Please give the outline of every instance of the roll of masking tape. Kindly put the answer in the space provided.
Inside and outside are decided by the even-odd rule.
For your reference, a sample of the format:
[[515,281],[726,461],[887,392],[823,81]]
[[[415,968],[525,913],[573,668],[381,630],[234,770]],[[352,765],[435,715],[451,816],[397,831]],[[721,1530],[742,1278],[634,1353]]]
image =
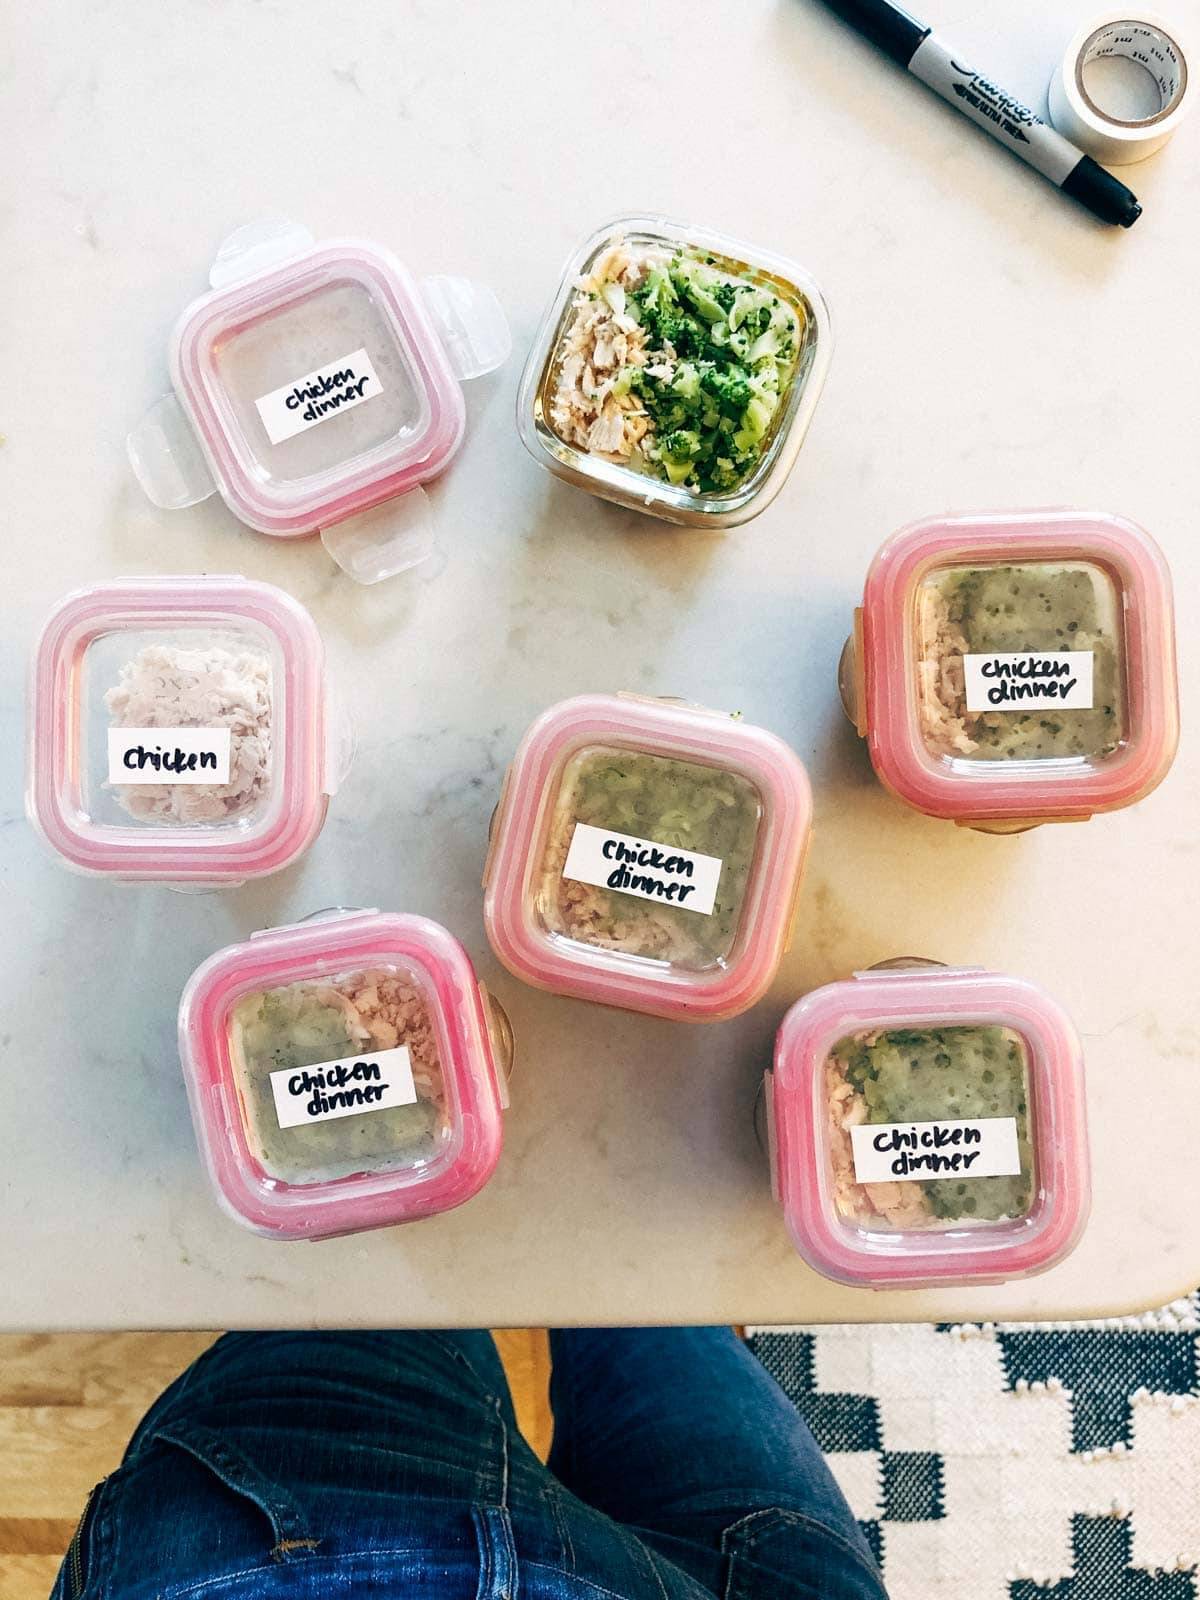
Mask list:
[[[1055,128],[1083,151],[1108,166],[1130,164],[1146,158],[1167,143],[1190,108],[1193,96],[1188,63],[1175,29],[1156,19],[1138,19],[1121,12],[1106,14],[1081,29],[1071,41],[1049,88],[1049,116]],[[1112,81],[1123,66],[1122,82]],[[1110,99],[1109,110],[1099,100]]]

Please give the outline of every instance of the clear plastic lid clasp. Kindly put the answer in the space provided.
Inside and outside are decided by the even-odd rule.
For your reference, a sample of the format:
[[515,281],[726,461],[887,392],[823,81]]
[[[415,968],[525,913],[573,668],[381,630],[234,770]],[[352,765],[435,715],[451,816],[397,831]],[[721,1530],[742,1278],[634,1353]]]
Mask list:
[[192,427],[174,392],[160,397],[126,438],[127,455],[138,482],[153,505],[166,510],[184,509],[205,500],[215,492],[216,485]]
[[436,549],[435,526],[430,502],[423,489],[417,487],[376,507],[321,530],[321,542],[332,559],[354,580],[365,585],[371,585],[414,567],[429,558]]
[[468,381],[494,371],[508,359],[512,348],[511,334],[506,316],[495,294],[489,287],[459,276],[435,275],[420,280],[422,296],[439,333],[454,371],[460,380]]

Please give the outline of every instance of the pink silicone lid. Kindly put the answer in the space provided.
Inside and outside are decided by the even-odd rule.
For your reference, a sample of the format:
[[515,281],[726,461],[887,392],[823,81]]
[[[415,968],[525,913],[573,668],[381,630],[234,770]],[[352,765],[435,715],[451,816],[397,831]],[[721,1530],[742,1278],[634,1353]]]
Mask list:
[[[199,1147],[216,1196],[231,1217],[258,1232],[279,1239],[313,1239],[407,1222],[451,1209],[473,1197],[489,1179],[501,1154],[504,1093],[492,1046],[481,988],[466,950],[445,928],[419,916],[368,911],[317,917],[301,924],[269,930],[214,954],[189,980],[178,1012],[180,1053]],[[394,962],[416,981],[433,1020],[445,1089],[449,1132],[434,1158],[414,1165],[298,1184],[286,1183],[267,1174],[248,1144],[231,1057],[229,1019],[236,1002],[250,993]]]
[[[312,617],[282,589],[236,576],[126,577],[68,593],[53,609],[35,646],[29,689],[27,812],[48,844],[75,869],[127,879],[196,884],[235,884],[281,870],[305,851],[319,835],[327,810],[325,651]],[[246,631],[272,659],[271,767],[266,802],[251,822],[195,827],[116,824],[93,816],[87,793],[88,769],[89,650],[105,636],[128,634],[132,640],[204,632]]]
[[[788,1230],[797,1250],[814,1269],[839,1282],[878,1288],[916,1287],[947,1283],[995,1282],[1043,1271],[1062,1259],[1079,1241],[1090,1207],[1090,1174],[1081,1045],[1070,1019],[1048,995],[1027,981],[975,969],[941,969],[869,972],[817,989],[790,1008],[778,1031],[768,1093],[773,1145],[773,1175]],[[1014,1030],[1025,1046],[1029,1079],[1029,1116],[1035,1178],[1032,1206],[1024,1216],[956,1228],[875,1230],[843,1220],[834,1208],[825,1069],[833,1045],[846,1036],[877,1029],[993,1025]]]
[[[526,733],[510,768],[495,818],[485,882],[485,927],[496,956],[520,979],[553,992],[681,1020],[710,1021],[731,1017],[749,1008],[766,993],[787,947],[811,826],[811,795],[806,772],[793,750],[774,734],[723,714],[684,704],[620,694],[594,694],[563,701],[546,710]],[[732,771],[754,786],[761,804],[761,818],[733,946],[722,963],[701,971],[551,935],[536,914],[534,887],[553,807],[567,762],[577,751],[595,745],[670,757]]]
[[[1164,558],[1150,536],[1132,522],[1104,513],[1049,510],[934,517],[908,526],[890,539],[876,555],[867,576],[862,609],[862,643],[866,733],[872,762],[880,779],[899,797],[929,815],[961,821],[1081,819],[1139,801],[1161,781],[1171,765],[1179,736],[1171,582]],[[914,620],[916,587],[933,568],[1009,561],[1089,561],[1108,574],[1116,587],[1122,628],[1128,736],[1114,754],[1103,759],[990,762],[939,758],[929,751],[921,738],[916,689]]]
[[[240,518],[259,531],[278,536],[307,535],[405,493],[441,473],[461,443],[466,422],[462,391],[412,275],[395,256],[373,244],[339,239],[200,297],[185,310],[171,340],[171,371],[176,391],[199,437],[221,495]],[[414,391],[418,411],[388,438],[315,472],[275,477],[262,465],[268,440],[257,417],[242,419],[218,367],[218,353],[233,336],[267,325],[282,312],[342,286],[361,291],[371,306],[376,340],[385,339],[396,368]],[[381,366],[380,350],[370,350],[371,339],[351,321],[341,339],[350,349],[329,348],[323,359],[333,362],[367,341],[368,355]],[[303,362],[293,379],[301,380],[311,362]]]

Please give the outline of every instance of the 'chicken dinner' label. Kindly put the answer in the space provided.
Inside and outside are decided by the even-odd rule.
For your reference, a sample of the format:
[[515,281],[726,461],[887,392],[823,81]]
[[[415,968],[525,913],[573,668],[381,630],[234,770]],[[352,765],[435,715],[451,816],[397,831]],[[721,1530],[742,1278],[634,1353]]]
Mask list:
[[564,878],[678,906],[707,915],[713,912],[722,866],[722,859],[577,822],[574,828],[563,872]]
[[1067,710],[1089,710],[1093,708],[1093,651],[1066,651],[1041,654],[1032,652],[969,653],[963,656],[967,712],[973,713],[1009,710],[1029,710],[1032,706],[1045,705]]
[[230,781],[231,751],[231,728],[175,727],[114,727],[108,729],[108,781],[115,785],[227,785]]
[[277,444],[381,393],[383,388],[366,349],[362,348],[336,360],[256,400],[255,404],[271,442]]
[[279,1128],[287,1128],[416,1103],[418,1097],[414,1081],[409,1047],[403,1046],[369,1055],[347,1058],[302,1068],[273,1071],[269,1074]]
[[998,1117],[977,1119],[952,1119],[911,1123],[856,1125],[850,1128],[855,1176],[859,1183],[881,1183],[903,1180],[922,1180],[969,1176],[973,1178],[1019,1175],[1022,1170],[1015,1117]]

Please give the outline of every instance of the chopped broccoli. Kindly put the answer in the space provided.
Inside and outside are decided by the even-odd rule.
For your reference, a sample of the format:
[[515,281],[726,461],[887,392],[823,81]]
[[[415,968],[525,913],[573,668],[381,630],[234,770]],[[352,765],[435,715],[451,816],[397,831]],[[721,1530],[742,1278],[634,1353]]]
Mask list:
[[662,450],[665,455],[678,459],[693,459],[699,455],[702,447],[699,435],[694,430],[678,429],[666,436],[662,443]]

